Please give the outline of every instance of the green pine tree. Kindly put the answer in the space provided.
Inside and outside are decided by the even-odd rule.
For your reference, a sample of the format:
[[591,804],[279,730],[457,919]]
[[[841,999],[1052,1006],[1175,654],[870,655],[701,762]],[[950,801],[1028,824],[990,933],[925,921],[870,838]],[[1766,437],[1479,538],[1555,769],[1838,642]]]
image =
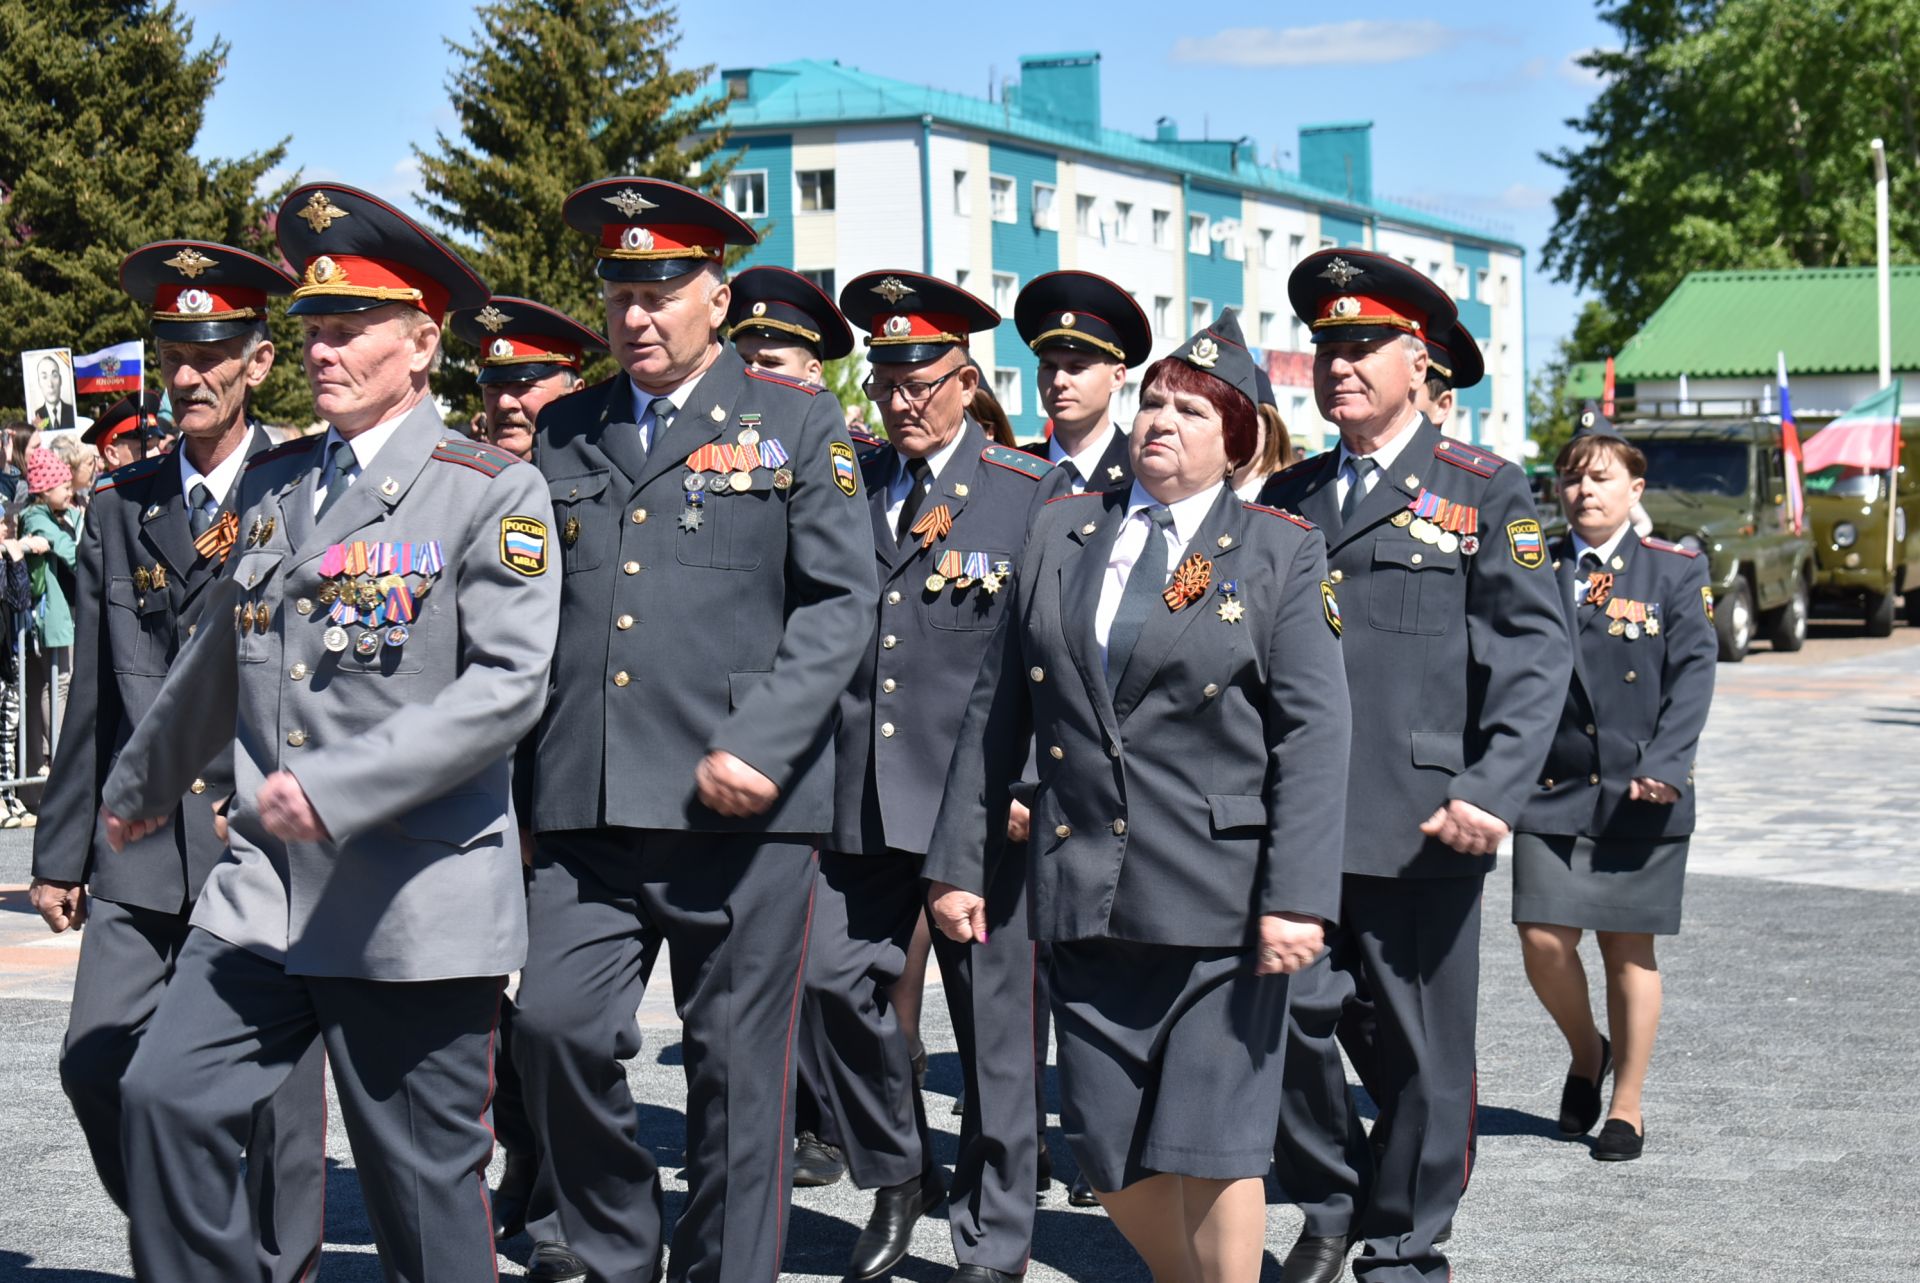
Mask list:
[[[271,194],[258,191],[262,178],[285,157],[285,141],[247,157],[202,162],[192,154],[207,102],[220,80],[229,46],[218,40],[193,53],[193,25],[170,0],[0,0],[0,301],[0,417],[20,416],[19,352],[42,347],[71,347],[76,355],[149,334],[146,308],[120,291],[117,272],[126,252],[153,240],[191,236],[237,245],[277,261],[269,214],[291,182]],[[309,420],[312,406],[298,364],[293,327],[282,317],[275,322],[280,358],[267,385],[255,394],[254,409],[268,420]],[[83,398],[82,413],[98,413],[114,397]]]
[[[417,148],[430,217],[465,241],[471,263],[498,293],[524,296],[562,311],[597,330],[605,326],[592,243],[560,218],[565,196],[586,182],[623,173],[672,180],[717,195],[733,163],[715,123],[727,104],[720,96],[687,105],[712,68],[673,69],[669,57],[679,42],[675,8],[664,0],[497,0],[478,9],[479,26],[470,44],[448,43],[456,61],[448,86],[461,131],[458,141],[438,134],[432,152]],[[465,412],[478,405],[471,356],[455,344],[436,389]],[[587,369],[589,379],[612,374],[613,362],[604,358]]]

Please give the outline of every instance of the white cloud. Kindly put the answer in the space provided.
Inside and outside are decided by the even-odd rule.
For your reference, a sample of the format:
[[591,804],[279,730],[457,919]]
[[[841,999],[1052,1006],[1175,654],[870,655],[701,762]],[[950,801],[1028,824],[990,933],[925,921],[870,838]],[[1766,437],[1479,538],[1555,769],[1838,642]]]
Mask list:
[[1464,33],[1431,20],[1353,20],[1347,22],[1279,29],[1260,27],[1229,28],[1207,37],[1184,37],[1175,42],[1171,55],[1176,62],[1247,67],[1383,64],[1410,60],[1438,53],[1456,44]]

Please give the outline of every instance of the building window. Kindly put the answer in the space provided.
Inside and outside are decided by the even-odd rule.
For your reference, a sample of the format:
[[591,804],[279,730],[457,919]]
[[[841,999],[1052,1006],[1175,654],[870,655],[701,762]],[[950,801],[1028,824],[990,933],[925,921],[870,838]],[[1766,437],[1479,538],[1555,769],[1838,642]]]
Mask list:
[[1319,239],[1319,249],[1328,249],[1335,248],[1339,245],[1337,238],[1322,235]]
[[1087,195],[1076,195],[1076,222],[1078,231],[1081,235],[1090,237],[1097,236],[1099,232],[1095,217],[1095,198]]
[[767,217],[767,171],[736,171],[728,177],[725,193],[725,205],[739,217],[757,219]]
[[969,270],[962,268],[955,271],[953,279],[955,284],[961,288],[966,289],[971,274]]
[[952,191],[953,213],[958,216],[967,217],[971,214],[970,188],[968,170],[952,170]]
[[1289,269],[1303,257],[1304,245],[1304,236],[1296,234],[1291,234],[1288,239],[1288,251],[1289,257],[1287,265]]
[[992,276],[992,306],[1006,316],[1012,315],[1018,290],[1018,280],[1014,274],[995,272]]
[[1035,182],[1032,186],[1032,224],[1036,229],[1057,230],[1058,226],[1056,206],[1056,189],[1050,184]]
[[1118,395],[1118,407],[1115,419],[1116,423],[1129,424],[1137,416],[1139,409],[1139,396],[1140,388],[1137,380],[1124,383]]
[[1209,300],[1195,298],[1190,300],[1190,316],[1189,335],[1196,334],[1207,327],[1212,318],[1213,310]]
[[1498,277],[1498,284],[1497,305],[1504,307],[1509,304],[1510,276],[1503,271]]
[[1273,347],[1282,342],[1284,337],[1279,325],[1276,313],[1264,311],[1259,314],[1259,326],[1258,331],[1260,344],[1265,347]]
[[1437,261],[1430,261],[1428,275],[1430,280],[1437,284],[1444,280],[1444,265]]
[[1021,382],[1019,372],[1015,370],[997,368],[993,374],[994,394],[1004,411],[1010,416],[1022,414],[1020,402]]
[[835,170],[798,171],[796,175],[799,194],[799,207],[802,212],[829,212],[835,210]]
[[1292,321],[1292,348],[1296,351],[1306,351],[1310,346],[1309,342],[1310,332],[1308,326],[1296,316]]
[[1258,240],[1259,266],[1267,268],[1274,268],[1280,265],[1274,260],[1275,246],[1275,235],[1272,229],[1262,228],[1258,230]]
[[1490,274],[1489,269],[1482,268],[1476,272],[1475,281],[1475,298],[1482,302],[1491,302],[1488,296],[1488,289]]
[[1000,175],[990,175],[990,208],[993,221],[1011,224],[1017,220],[1017,205],[1013,178]]
[[1116,237],[1120,242],[1129,243],[1135,241],[1136,233],[1133,218],[1134,206],[1128,202],[1115,202],[1115,213]]
[[1207,216],[1199,214],[1188,214],[1188,227],[1187,248],[1190,253],[1201,255],[1208,255],[1210,248]]
[[1151,224],[1152,244],[1158,248],[1170,248],[1170,211],[1155,208],[1152,212]]
[[1449,434],[1461,439],[1471,441],[1475,440],[1473,428],[1473,411],[1469,408],[1457,406],[1448,426],[1450,430]]
[[836,298],[836,274],[833,268],[823,269],[800,269],[799,274],[821,289],[831,299]]
[[1172,314],[1173,300],[1166,296],[1155,296],[1153,302],[1153,327],[1156,334],[1164,337],[1171,336],[1173,332]]

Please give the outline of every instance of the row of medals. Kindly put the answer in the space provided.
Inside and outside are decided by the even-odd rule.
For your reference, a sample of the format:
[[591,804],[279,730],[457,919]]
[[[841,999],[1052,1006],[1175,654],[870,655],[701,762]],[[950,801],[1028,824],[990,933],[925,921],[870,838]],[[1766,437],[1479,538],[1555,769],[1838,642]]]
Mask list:
[[1405,529],[1420,542],[1434,546],[1440,552],[1450,554],[1458,551],[1471,556],[1478,551],[1479,541],[1476,535],[1462,536],[1442,529],[1426,518],[1414,516],[1410,509],[1401,509],[1394,514],[1390,521],[1394,526]]
[[1637,640],[1643,633],[1651,639],[1660,636],[1661,626],[1657,617],[1650,615],[1643,624],[1631,620],[1616,618],[1611,621],[1607,631],[1610,636],[1623,637],[1627,640]]
[[[708,482],[706,473],[689,470],[681,481],[686,492],[686,508],[680,519],[680,528],[688,532],[701,528],[705,495],[743,494],[752,488],[753,479],[750,471],[736,471]],[[794,479],[790,467],[779,466],[773,472],[773,487],[778,490],[789,489]],[[750,449],[758,446],[761,438],[757,430],[748,426],[738,433],[736,443]]]
[[[369,658],[377,653],[383,641],[387,647],[400,648],[410,639],[410,630],[405,622],[396,622],[386,627],[384,634],[376,627],[370,627],[353,638],[346,627],[338,624],[330,625],[322,635],[325,650],[337,654],[343,653],[351,646],[360,658]],[[378,606],[387,596],[373,580],[357,578],[349,580],[327,582],[316,593],[321,606],[331,606],[335,600],[346,597],[351,605],[363,610]],[[416,604],[430,592],[433,580],[426,579],[411,593]]]

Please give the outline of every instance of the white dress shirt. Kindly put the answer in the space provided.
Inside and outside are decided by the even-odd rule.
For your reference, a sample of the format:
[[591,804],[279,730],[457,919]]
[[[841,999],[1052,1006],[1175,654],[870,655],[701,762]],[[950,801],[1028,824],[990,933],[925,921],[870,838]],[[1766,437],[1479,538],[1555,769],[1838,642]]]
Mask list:
[[1064,462],[1072,462],[1076,473],[1072,485],[1072,493],[1083,493],[1111,443],[1119,433],[1117,428],[1110,420],[1105,429],[1094,438],[1084,450],[1070,456],[1061,445],[1057,436],[1048,440],[1048,459],[1057,466]]
[[[1420,419],[1418,411],[1411,411],[1398,430],[1369,456],[1378,466],[1369,473],[1365,482],[1365,494],[1370,495],[1384,476],[1389,474],[1414,434],[1414,429]],[[1348,449],[1343,440],[1339,448],[1340,456],[1336,481],[1338,504],[1343,507],[1351,489],[1355,473],[1352,462],[1356,455]]]
[[1167,506],[1172,514],[1172,524],[1161,533],[1168,546],[1168,577],[1184,557],[1202,522],[1217,500],[1224,483],[1168,505],[1159,505],[1136,480],[1128,500],[1127,516],[1112,546],[1096,609],[1094,632],[1104,667],[1109,635],[1127,580],[1146,547],[1153,526],[1145,511],[1150,507]]
[[190,508],[193,488],[196,484],[205,486],[215,507],[222,504],[243,467],[251,448],[254,428],[250,426],[240,442],[209,474],[203,474],[193,465],[183,444],[178,453],[183,495],[187,497]]
[[[1575,563],[1578,568],[1582,555],[1590,551],[1598,556],[1603,569],[1608,568],[1615,553],[1625,538],[1632,530],[1632,524],[1629,520],[1603,544],[1597,547],[1588,544],[1576,532],[1571,535]],[[1588,578],[1576,571],[1573,602],[1576,607],[1585,603],[1588,590]]]
[[643,447],[650,452],[655,425],[651,407],[653,401],[663,395],[672,402],[676,414],[684,409],[693,391],[704,376],[704,370],[665,394],[649,392],[629,378],[634,398],[634,421],[638,426]]
[[[885,515],[889,530],[897,530],[898,519],[912,484],[912,475],[909,471],[907,458],[896,452],[894,474],[889,484]],[[952,439],[926,459],[931,469],[931,476],[926,484],[929,490],[938,483],[938,479],[956,452],[964,432],[964,424]]]
[[[398,414],[350,438],[345,438],[352,448],[356,474],[363,474],[369,470],[379,451],[391,437],[399,424],[416,407],[410,406]],[[317,480],[314,498],[314,509],[316,516],[324,502],[329,487],[322,483],[326,480],[325,460],[330,456],[334,443],[343,439],[337,428],[330,426],[321,447],[320,458],[321,475]]]

